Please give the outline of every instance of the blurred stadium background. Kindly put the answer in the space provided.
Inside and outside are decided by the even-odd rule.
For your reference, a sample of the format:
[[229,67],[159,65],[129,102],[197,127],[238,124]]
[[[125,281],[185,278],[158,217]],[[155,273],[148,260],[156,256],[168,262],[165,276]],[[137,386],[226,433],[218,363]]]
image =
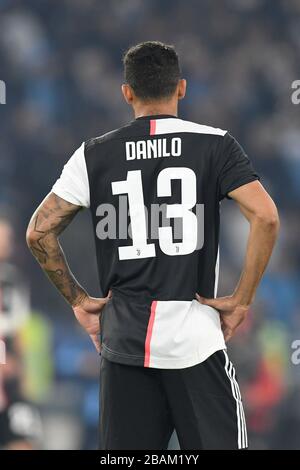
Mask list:
[[[102,0],[26,0],[0,0],[0,78],[7,84],[7,105],[0,105],[1,127],[0,152],[0,283],[2,295],[2,329],[7,317],[17,318],[18,332],[14,334],[15,372],[25,396],[40,412],[43,430],[37,445],[46,449],[88,449],[97,447],[98,393],[98,359],[89,340],[77,326],[70,310],[44,277],[29,253],[25,243],[25,228],[32,211],[51,188],[67,159],[83,140],[118,127],[132,117],[119,92],[122,81],[121,54],[128,46],[144,40],[155,39],[174,44],[179,51],[184,75],[188,80],[188,96],[181,106],[181,113],[184,118],[228,129],[243,145],[279,207],[282,225],[280,238],[270,266],[265,276],[248,320],[230,346],[230,351],[237,368],[244,396],[252,449],[300,449],[300,366],[293,365],[291,343],[300,337],[300,302],[299,298],[300,258],[300,131],[300,107],[291,102],[291,83],[300,77],[300,0]],[[219,294],[229,294],[238,278],[248,229],[233,203],[226,201],[222,207],[221,280]],[[99,296],[89,213],[82,213],[63,237],[63,245],[76,275],[91,294]],[[0,375],[5,382],[5,366],[0,366]]]

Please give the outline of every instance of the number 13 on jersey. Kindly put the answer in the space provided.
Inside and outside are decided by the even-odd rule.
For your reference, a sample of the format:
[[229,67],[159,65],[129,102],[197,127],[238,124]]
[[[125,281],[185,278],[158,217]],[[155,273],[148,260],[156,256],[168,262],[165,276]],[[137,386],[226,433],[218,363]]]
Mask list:
[[[182,222],[182,241],[178,243],[173,241],[173,230],[170,226],[158,228],[158,238],[160,249],[167,255],[171,256],[186,255],[195,251],[197,247],[197,237],[198,227],[196,214],[191,211],[195,206],[197,197],[196,178],[195,172],[189,168],[183,167],[172,167],[163,169],[158,175],[157,180],[157,197],[168,197],[172,195],[171,186],[171,180],[181,180],[181,204],[167,204],[166,209],[166,217],[169,219],[181,218]],[[127,179],[123,181],[112,182],[112,191],[113,195],[128,194],[129,213],[131,221],[132,241],[132,246],[127,246],[119,247],[119,259],[124,260],[154,257],[156,256],[156,249],[154,243],[147,243],[147,229],[142,178],[141,169],[127,172]]]

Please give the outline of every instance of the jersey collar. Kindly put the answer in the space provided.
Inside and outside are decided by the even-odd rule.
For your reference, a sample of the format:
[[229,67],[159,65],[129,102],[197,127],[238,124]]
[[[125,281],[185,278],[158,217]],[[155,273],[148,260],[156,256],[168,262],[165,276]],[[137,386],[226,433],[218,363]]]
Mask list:
[[151,119],[149,120],[159,119],[170,118],[179,119],[179,117],[174,115],[163,114],[160,114],[156,115],[151,115],[143,116],[136,118],[135,117],[135,121],[142,120],[146,120]]

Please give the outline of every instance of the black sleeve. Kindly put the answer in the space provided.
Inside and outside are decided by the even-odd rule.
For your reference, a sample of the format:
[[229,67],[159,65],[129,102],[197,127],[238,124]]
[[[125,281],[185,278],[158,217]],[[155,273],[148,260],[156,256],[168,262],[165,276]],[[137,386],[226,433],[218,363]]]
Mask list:
[[248,183],[259,179],[259,177],[253,168],[251,162],[238,142],[228,133],[224,136],[218,159],[218,184],[219,200],[222,200],[225,196],[229,198],[228,193],[241,186]]

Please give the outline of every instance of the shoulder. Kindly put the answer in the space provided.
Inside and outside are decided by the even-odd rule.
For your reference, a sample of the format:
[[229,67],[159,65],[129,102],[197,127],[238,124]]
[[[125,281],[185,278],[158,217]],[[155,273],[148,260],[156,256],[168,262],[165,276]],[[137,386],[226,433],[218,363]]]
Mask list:
[[130,126],[130,124],[129,124],[117,129],[115,129],[99,136],[88,139],[90,140],[85,141],[85,151],[89,151],[100,145],[111,142],[115,140],[121,139],[126,137],[127,133],[126,131]]

